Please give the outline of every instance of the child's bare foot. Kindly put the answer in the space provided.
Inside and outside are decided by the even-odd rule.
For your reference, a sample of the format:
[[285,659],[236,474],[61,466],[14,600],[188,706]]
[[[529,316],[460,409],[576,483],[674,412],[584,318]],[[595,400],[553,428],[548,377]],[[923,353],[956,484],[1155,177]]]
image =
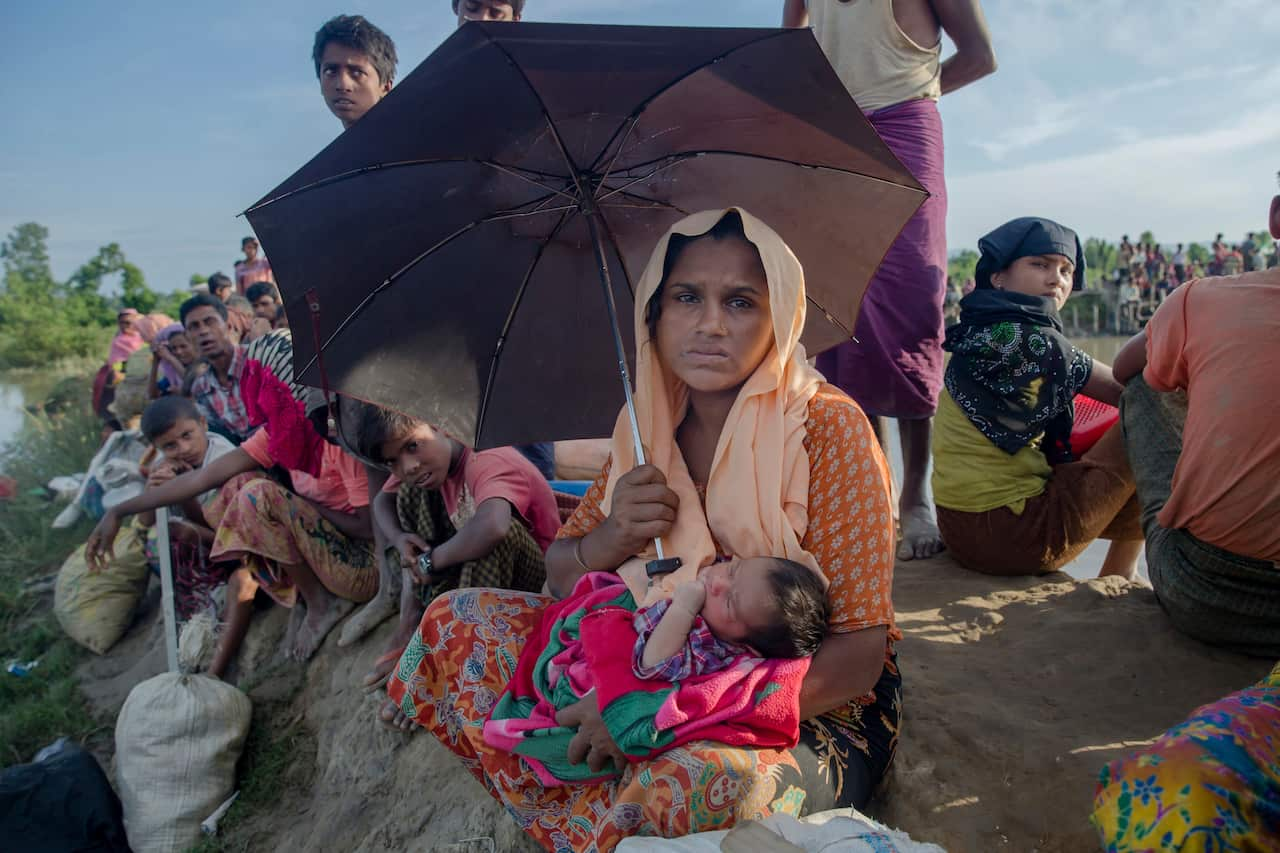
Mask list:
[[392,672],[396,669],[399,660],[403,652],[403,646],[398,649],[390,649],[376,659],[372,668],[361,680],[361,690],[366,693],[373,693],[383,689]]
[[390,638],[382,653],[374,663],[373,668],[363,677],[361,687],[364,692],[372,693],[384,687],[390,674],[394,671],[402,654],[418,627],[422,611],[418,610],[405,615],[401,620],[394,635]]
[[388,699],[383,704],[379,712],[379,719],[382,724],[391,730],[404,733],[412,733],[414,729],[413,721],[404,715],[402,711],[394,701]]
[[398,611],[398,604],[390,594],[384,595],[380,589],[378,594],[371,600],[343,626],[338,639],[338,647],[345,647],[353,644],[361,639]]
[[901,511],[900,518],[902,537],[897,554],[898,558],[903,560],[924,559],[934,556],[943,550],[945,546],[940,535],[933,509],[925,503]]
[[327,635],[347,613],[355,607],[354,603],[334,596],[326,591],[324,602],[312,602],[317,606],[308,608],[306,616],[298,631],[292,647],[291,659],[299,661],[309,660],[319,648]]

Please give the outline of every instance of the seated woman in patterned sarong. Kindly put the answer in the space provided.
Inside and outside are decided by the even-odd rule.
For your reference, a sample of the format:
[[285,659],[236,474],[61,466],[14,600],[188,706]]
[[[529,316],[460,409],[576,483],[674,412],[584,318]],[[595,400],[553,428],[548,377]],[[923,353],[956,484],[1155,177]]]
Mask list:
[[[229,614],[210,673],[221,676],[248,628],[252,600],[260,588],[283,607],[294,608],[300,595],[305,606],[305,619],[293,618],[285,654],[297,660],[308,660],[355,602],[368,601],[376,590],[379,575],[374,562],[367,479],[362,465],[331,441],[320,439],[312,421],[328,410],[322,402],[307,411],[278,380],[270,377],[251,399],[266,411],[265,424],[237,448],[201,468],[183,474],[108,511],[91,535],[85,551],[92,566],[108,553],[122,520],[130,515],[181,502],[214,488],[219,490],[209,513],[218,518],[210,559],[241,563],[229,581]],[[288,470],[293,489],[287,489],[264,472],[278,465]]]
[[[658,535],[685,566],[664,584],[674,585],[721,556],[780,556],[821,571],[829,581],[830,632],[813,658],[800,690],[800,743],[793,749],[754,749],[697,741],[625,767],[617,779],[547,788],[519,757],[485,744],[482,727],[551,599],[542,595],[478,589],[451,591],[431,603],[388,684],[389,711],[426,728],[454,752],[529,834],[549,849],[610,850],[625,836],[643,834],[675,837],[781,811],[791,814],[865,804],[892,760],[897,740],[901,687],[893,644],[898,638],[890,599],[895,541],[887,467],[862,410],[810,368],[799,340],[805,319],[804,281],[799,262],[775,231],[741,210],[703,212],[681,221],[659,242],[636,292],[636,401],[650,464],[636,467],[626,413],[615,430],[611,458],[547,554],[548,587],[562,597],[588,572],[615,572],[646,599],[645,565]],[[597,771],[621,756],[592,694],[557,714],[560,725],[577,729],[564,757]]]

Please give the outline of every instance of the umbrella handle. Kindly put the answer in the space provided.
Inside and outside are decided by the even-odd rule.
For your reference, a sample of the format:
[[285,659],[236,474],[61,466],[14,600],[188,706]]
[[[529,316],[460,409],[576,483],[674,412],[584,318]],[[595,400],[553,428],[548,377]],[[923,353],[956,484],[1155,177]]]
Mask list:
[[[624,388],[625,406],[629,416],[634,452],[639,465],[646,464],[646,457],[640,434],[640,430],[632,390],[632,385],[627,364],[625,346],[622,338],[609,270],[597,220],[598,214],[594,206],[584,205],[583,212],[589,227],[599,268],[600,281],[603,287],[607,312],[613,336],[620,374]],[[668,574],[680,568],[682,561],[679,557],[666,558],[661,537],[654,538],[657,559],[650,561],[646,566],[646,571],[649,576]]]

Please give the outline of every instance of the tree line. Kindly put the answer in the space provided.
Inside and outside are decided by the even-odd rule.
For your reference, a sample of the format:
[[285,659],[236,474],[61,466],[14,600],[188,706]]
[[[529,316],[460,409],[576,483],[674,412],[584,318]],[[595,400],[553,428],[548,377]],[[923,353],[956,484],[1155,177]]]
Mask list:
[[[3,288],[0,292],[0,369],[46,365],[65,358],[106,356],[106,345],[114,332],[118,310],[131,307],[142,313],[160,312],[175,317],[185,293],[158,294],[147,286],[142,270],[128,260],[118,243],[108,243],[64,281],[54,279],[48,256],[48,229],[33,221],[16,226],[0,245],[0,259],[3,263]],[[107,298],[101,291],[105,280],[119,275],[120,295]]]

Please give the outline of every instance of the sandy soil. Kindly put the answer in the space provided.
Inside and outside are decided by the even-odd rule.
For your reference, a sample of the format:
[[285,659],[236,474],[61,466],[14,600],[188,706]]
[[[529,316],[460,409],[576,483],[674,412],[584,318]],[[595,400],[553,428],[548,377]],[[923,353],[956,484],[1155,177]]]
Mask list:
[[954,851],[1082,851],[1099,849],[1087,820],[1098,770],[1106,763],[1143,744],[1199,706],[1245,686],[1265,675],[1272,663],[1214,650],[1174,632],[1147,586],[1115,579],[1076,582],[1061,572],[1038,579],[1009,580],[976,575],[943,558],[899,565],[893,597],[904,639],[899,648],[905,695],[901,745],[890,789],[874,811],[879,818]]
[[[877,818],[955,851],[1078,851],[1099,849],[1087,819],[1095,780],[1103,764],[1151,738],[1198,707],[1265,675],[1270,663],[1212,650],[1173,632],[1148,587],[1116,580],[1075,582],[1065,573],[1017,581],[970,574],[943,557],[898,565],[894,597],[904,638],[899,648],[905,691],[902,737],[897,763],[885,790],[868,811]],[[458,851],[492,849],[535,850],[483,790],[433,738],[389,733],[375,722],[376,701],[355,686],[393,627],[388,622],[362,643],[340,650],[334,632],[306,670],[273,659],[286,622],[279,609],[258,615],[236,673],[257,705],[284,719],[301,719],[316,741],[297,777],[311,781],[281,791],[272,812],[236,829],[234,849]],[[116,649],[85,664],[80,672],[86,692],[101,714],[113,717],[132,685],[164,668],[161,635],[154,606]]]

